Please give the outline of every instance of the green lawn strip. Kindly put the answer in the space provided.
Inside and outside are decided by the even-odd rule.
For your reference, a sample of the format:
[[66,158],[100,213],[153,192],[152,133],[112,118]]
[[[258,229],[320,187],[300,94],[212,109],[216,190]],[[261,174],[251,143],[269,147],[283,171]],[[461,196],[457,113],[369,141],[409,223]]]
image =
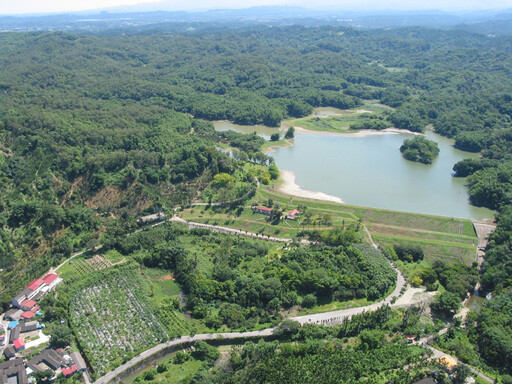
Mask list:
[[326,117],[308,117],[301,119],[292,120],[284,122],[288,126],[294,126],[303,128],[312,131],[323,132],[346,133],[354,133],[358,131],[348,129],[350,125],[356,123],[358,119],[354,118],[357,114],[352,114],[349,116],[342,115]]
[[329,303],[315,306],[311,308],[303,308],[299,311],[298,315],[307,315],[321,313],[338,310],[353,308],[357,307],[364,306],[374,303],[376,301],[370,301],[366,298],[361,299],[356,299],[342,302],[338,301],[333,301]]
[[463,223],[463,229],[462,234],[468,236],[474,237],[477,238],[477,236],[474,225],[473,225],[472,221],[468,220],[464,220]]
[[428,244],[444,246],[448,246],[468,249],[476,252],[476,246],[458,243],[443,241],[436,240],[424,239],[413,237],[399,236],[391,235],[375,234],[375,237],[380,238],[387,238],[408,241],[412,241],[414,242]]
[[178,296],[180,291],[180,287],[171,279],[172,275],[167,271],[159,269],[154,269],[146,268],[141,271],[141,273],[151,284],[151,288],[150,297],[154,303],[157,307],[163,300],[174,297]]
[[183,216],[183,218],[193,222],[196,222],[206,224],[222,226],[254,233],[262,234],[266,236],[285,238],[291,238],[296,237],[303,228],[293,228],[287,227],[281,223],[279,226],[270,224],[265,221],[259,223],[242,219],[230,219],[228,223],[226,223],[225,219],[220,218],[216,219],[212,218]]
[[73,265],[75,263],[81,258],[77,257],[69,261],[56,270],[57,274],[64,279],[67,279],[78,274],[76,270]]
[[[239,217],[231,213],[215,211],[211,207],[208,211],[203,207],[194,207],[194,209],[185,209],[180,214],[181,217],[187,220],[245,230],[258,232],[262,228],[266,228],[268,232],[264,233],[279,237],[289,237],[286,234],[294,236],[300,231],[305,230],[319,230],[332,228],[334,226],[342,226],[345,222],[345,225],[354,220],[350,214],[337,216],[339,212],[331,211],[322,211],[315,208],[316,218],[325,214],[329,214],[332,224],[328,225],[312,223],[302,225],[301,217],[295,220],[283,220],[277,224],[266,221],[266,217],[260,214],[255,214],[249,207],[245,207]],[[289,207],[285,212],[292,209]]]
[[275,147],[287,147],[293,145],[290,141],[282,139],[283,140],[275,141],[268,141],[264,143],[261,149],[262,151],[267,152],[272,152],[272,148]]
[[171,360],[164,363],[167,369],[163,372],[154,374],[151,368],[145,371],[151,371],[141,373],[135,380],[133,383],[137,383],[141,382],[148,383],[161,383],[174,384],[186,382],[191,382],[198,370],[202,367],[203,363],[201,360],[191,359],[179,364],[173,364]]
[[409,245],[419,245],[423,248],[426,260],[441,260],[451,262],[460,262],[469,265],[473,263],[476,253],[476,247],[470,246],[463,244],[452,243],[414,238],[407,238],[403,237],[378,234],[373,234],[373,238],[384,245],[404,244]]
[[104,257],[109,261],[112,263],[117,263],[123,260],[124,259],[123,255],[116,250],[112,250],[114,249],[110,250],[109,250],[103,254],[103,258]]
[[[449,233],[458,235],[459,231],[460,219],[447,217],[403,212],[383,209],[353,206],[329,202],[324,202],[293,197],[293,203],[297,205],[301,203],[311,208],[324,209],[331,211],[338,211],[351,213],[355,217],[362,218],[364,223],[377,223],[431,231]],[[280,202],[286,199],[288,200],[291,198],[278,192],[263,189],[259,191],[261,198],[266,199],[271,198]],[[472,223],[470,220],[463,219],[463,235],[472,236],[476,238]]]
[[373,233],[383,234],[385,235],[415,238],[461,244],[473,246],[477,243],[476,237],[446,233],[427,231],[421,231],[413,229],[401,227],[389,226],[377,224],[367,224],[368,229]]

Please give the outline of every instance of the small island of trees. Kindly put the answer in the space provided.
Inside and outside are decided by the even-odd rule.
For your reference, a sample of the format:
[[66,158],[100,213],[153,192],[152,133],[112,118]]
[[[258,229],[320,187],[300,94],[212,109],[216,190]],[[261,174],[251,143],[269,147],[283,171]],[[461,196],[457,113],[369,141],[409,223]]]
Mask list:
[[405,159],[412,161],[420,162],[424,164],[431,164],[438,155],[440,151],[437,143],[429,140],[421,136],[417,136],[412,139],[406,139],[400,148],[400,151]]

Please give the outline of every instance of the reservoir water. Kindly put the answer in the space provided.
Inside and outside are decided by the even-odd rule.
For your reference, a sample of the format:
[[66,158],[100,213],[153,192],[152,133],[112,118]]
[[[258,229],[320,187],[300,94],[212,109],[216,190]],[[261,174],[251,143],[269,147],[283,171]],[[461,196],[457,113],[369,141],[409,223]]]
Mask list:
[[[404,139],[414,137],[409,133],[390,133],[361,136],[350,134],[296,133],[293,146],[278,148],[272,154],[279,168],[292,171],[296,174],[296,184],[306,190],[321,192],[341,198],[347,204],[362,206],[477,220],[494,217],[494,212],[485,208],[475,207],[469,204],[466,179],[452,177],[452,168],[455,163],[465,158],[480,156],[477,154],[465,152],[453,148],[453,141],[436,134],[431,131],[426,131],[427,138],[438,143],[440,150],[438,158],[430,166],[405,160],[399,150]],[[262,127],[264,136],[269,137],[272,128]],[[260,126],[248,127],[248,132],[260,132]],[[227,129],[227,123],[223,122],[222,130]],[[231,129],[240,131],[234,124]]]

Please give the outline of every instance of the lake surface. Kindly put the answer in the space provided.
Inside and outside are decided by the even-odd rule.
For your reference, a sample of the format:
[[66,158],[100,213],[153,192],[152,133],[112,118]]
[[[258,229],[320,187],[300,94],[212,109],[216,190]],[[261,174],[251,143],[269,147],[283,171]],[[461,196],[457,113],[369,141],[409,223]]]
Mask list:
[[276,132],[280,133],[280,136],[283,137],[285,132],[280,132],[278,127],[270,127],[259,125],[252,126],[248,126],[238,125],[228,121],[216,121],[212,124],[214,124],[215,130],[220,131],[225,131],[232,130],[243,133],[247,134],[251,134],[255,132],[269,141],[271,135]]
[[[438,143],[440,150],[439,156],[430,166],[405,160],[399,150],[404,139],[414,137],[408,133],[393,133],[372,135],[361,137],[350,135],[337,135],[314,133],[296,133],[293,146],[277,148],[272,154],[278,167],[295,172],[297,184],[306,190],[321,192],[341,198],[347,204],[362,206],[477,220],[494,216],[494,212],[485,208],[474,207],[469,204],[466,179],[452,177],[452,168],[455,163],[465,158],[478,157],[478,154],[464,152],[453,148],[453,141],[438,135],[430,131],[426,131],[427,138]],[[252,131],[259,132],[259,127],[251,127]],[[235,125],[231,129],[238,130]]]

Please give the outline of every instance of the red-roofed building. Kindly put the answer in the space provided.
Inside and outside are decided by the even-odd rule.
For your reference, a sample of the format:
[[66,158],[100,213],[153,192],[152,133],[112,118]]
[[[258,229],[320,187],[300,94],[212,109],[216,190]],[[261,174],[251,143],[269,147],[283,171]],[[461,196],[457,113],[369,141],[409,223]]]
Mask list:
[[22,313],[21,318],[22,320],[26,320],[30,319],[34,317],[35,313],[31,311],[26,311]]
[[19,338],[13,341],[13,343],[14,347],[16,351],[24,350],[25,348],[25,343],[23,339],[21,338]]
[[262,207],[254,207],[253,210],[253,212],[258,213],[269,216],[273,215],[272,214],[272,208]]
[[295,220],[296,216],[300,215],[300,211],[296,210],[298,209],[294,209],[288,213],[286,217],[286,219]]
[[25,311],[28,311],[35,307],[37,304],[36,302],[32,300],[27,299],[20,303],[20,308]]
[[78,371],[76,365],[72,365],[71,367],[67,368],[62,368],[62,372],[66,378],[70,377],[71,376]]
[[41,279],[35,279],[25,288],[27,288],[33,291],[37,290],[40,286],[44,284],[44,281]]
[[53,273],[51,273],[47,275],[42,279],[44,283],[48,286],[53,286],[58,278],[58,275]]
[[31,312],[35,313],[41,308],[39,307],[41,306],[37,305],[31,309]]

